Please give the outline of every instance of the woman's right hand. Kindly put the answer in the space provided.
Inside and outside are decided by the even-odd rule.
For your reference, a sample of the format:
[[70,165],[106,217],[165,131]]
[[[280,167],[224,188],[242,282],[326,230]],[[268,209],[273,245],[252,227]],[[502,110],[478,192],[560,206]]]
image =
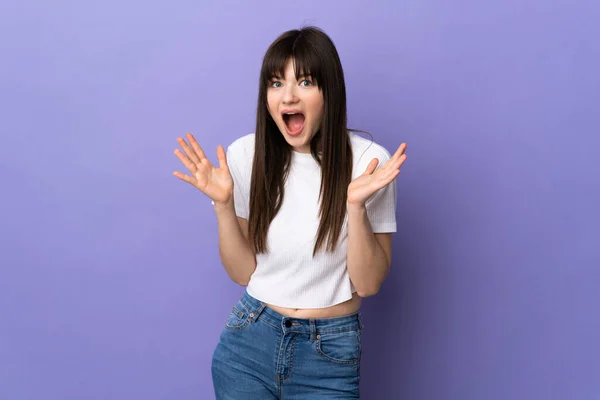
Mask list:
[[202,149],[191,133],[187,133],[187,138],[190,144],[180,137],[177,139],[185,154],[178,149],[174,151],[175,154],[192,175],[187,175],[177,171],[173,173],[176,177],[191,184],[209,197],[216,203],[227,203],[233,199],[233,191],[234,183],[227,164],[225,151],[222,146],[218,146],[217,151],[217,156],[219,163],[219,168],[215,167],[206,157]]

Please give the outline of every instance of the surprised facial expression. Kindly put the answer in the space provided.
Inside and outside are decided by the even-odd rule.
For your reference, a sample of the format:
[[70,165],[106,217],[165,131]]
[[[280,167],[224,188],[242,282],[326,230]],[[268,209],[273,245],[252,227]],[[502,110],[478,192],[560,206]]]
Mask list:
[[284,68],[285,76],[275,76],[271,81],[267,90],[267,103],[269,112],[285,139],[296,152],[310,153],[310,142],[320,128],[324,109],[324,100],[322,92],[310,76],[304,76],[296,77],[293,60],[289,60]]

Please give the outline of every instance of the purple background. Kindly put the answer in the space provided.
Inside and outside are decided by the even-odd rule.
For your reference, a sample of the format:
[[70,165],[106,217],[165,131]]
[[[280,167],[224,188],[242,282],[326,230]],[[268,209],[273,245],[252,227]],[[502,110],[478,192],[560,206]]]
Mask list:
[[458,400],[600,399],[600,273],[599,204],[600,90],[599,3],[559,0],[358,2],[290,2],[104,1],[9,1],[0,4],[0,183],[0,400],[213,399],[209,362],[226,317],[242,290],[228,280],[219,262],[215,219],[208,198],[170,175],[180,164],[172,153],[178,136],[193,131],[213,158],[215,148],[253,130],[259,67],[266,47],[280,32],[307,24],[321,25],[336,42],[346,73],[351,127],[370,130],[377,141],[392,151],[401,141],[409,142],[409,158],[399,178],[397,221],[392,272],[379,295],[364,302],[363,399]]

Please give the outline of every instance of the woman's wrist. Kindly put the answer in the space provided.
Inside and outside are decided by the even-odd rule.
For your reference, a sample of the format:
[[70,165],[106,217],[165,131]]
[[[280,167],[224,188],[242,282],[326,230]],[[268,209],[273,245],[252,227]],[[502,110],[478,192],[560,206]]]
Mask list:
[[366,205],[363,203],[353,203],[347,202],[347,210],[349,214],[352,213],[361,213],[366,211]]
[[216,213],[219,214],[225,212],[231,211],[235,211],[235,208],[233,198],[230,198],[230,199],[224,202],[220,202],[212,201],[212,203]]

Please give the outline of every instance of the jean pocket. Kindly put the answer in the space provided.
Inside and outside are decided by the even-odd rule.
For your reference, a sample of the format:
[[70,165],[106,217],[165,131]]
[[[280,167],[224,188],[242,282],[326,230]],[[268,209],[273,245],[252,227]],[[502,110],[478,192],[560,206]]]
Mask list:
[[361,343],[360,332],[355,330],[345,332],[326,334],[318,334],[316,342],[316,350],[319,355],[331,362],[343,364],[355,364],[359,363],[361,354]]
[[252,314],[247,311],[241,304],[236,304],[233,308],[226,322],[225,328],[229,330],[241,330],[246,328],[251,320]]

